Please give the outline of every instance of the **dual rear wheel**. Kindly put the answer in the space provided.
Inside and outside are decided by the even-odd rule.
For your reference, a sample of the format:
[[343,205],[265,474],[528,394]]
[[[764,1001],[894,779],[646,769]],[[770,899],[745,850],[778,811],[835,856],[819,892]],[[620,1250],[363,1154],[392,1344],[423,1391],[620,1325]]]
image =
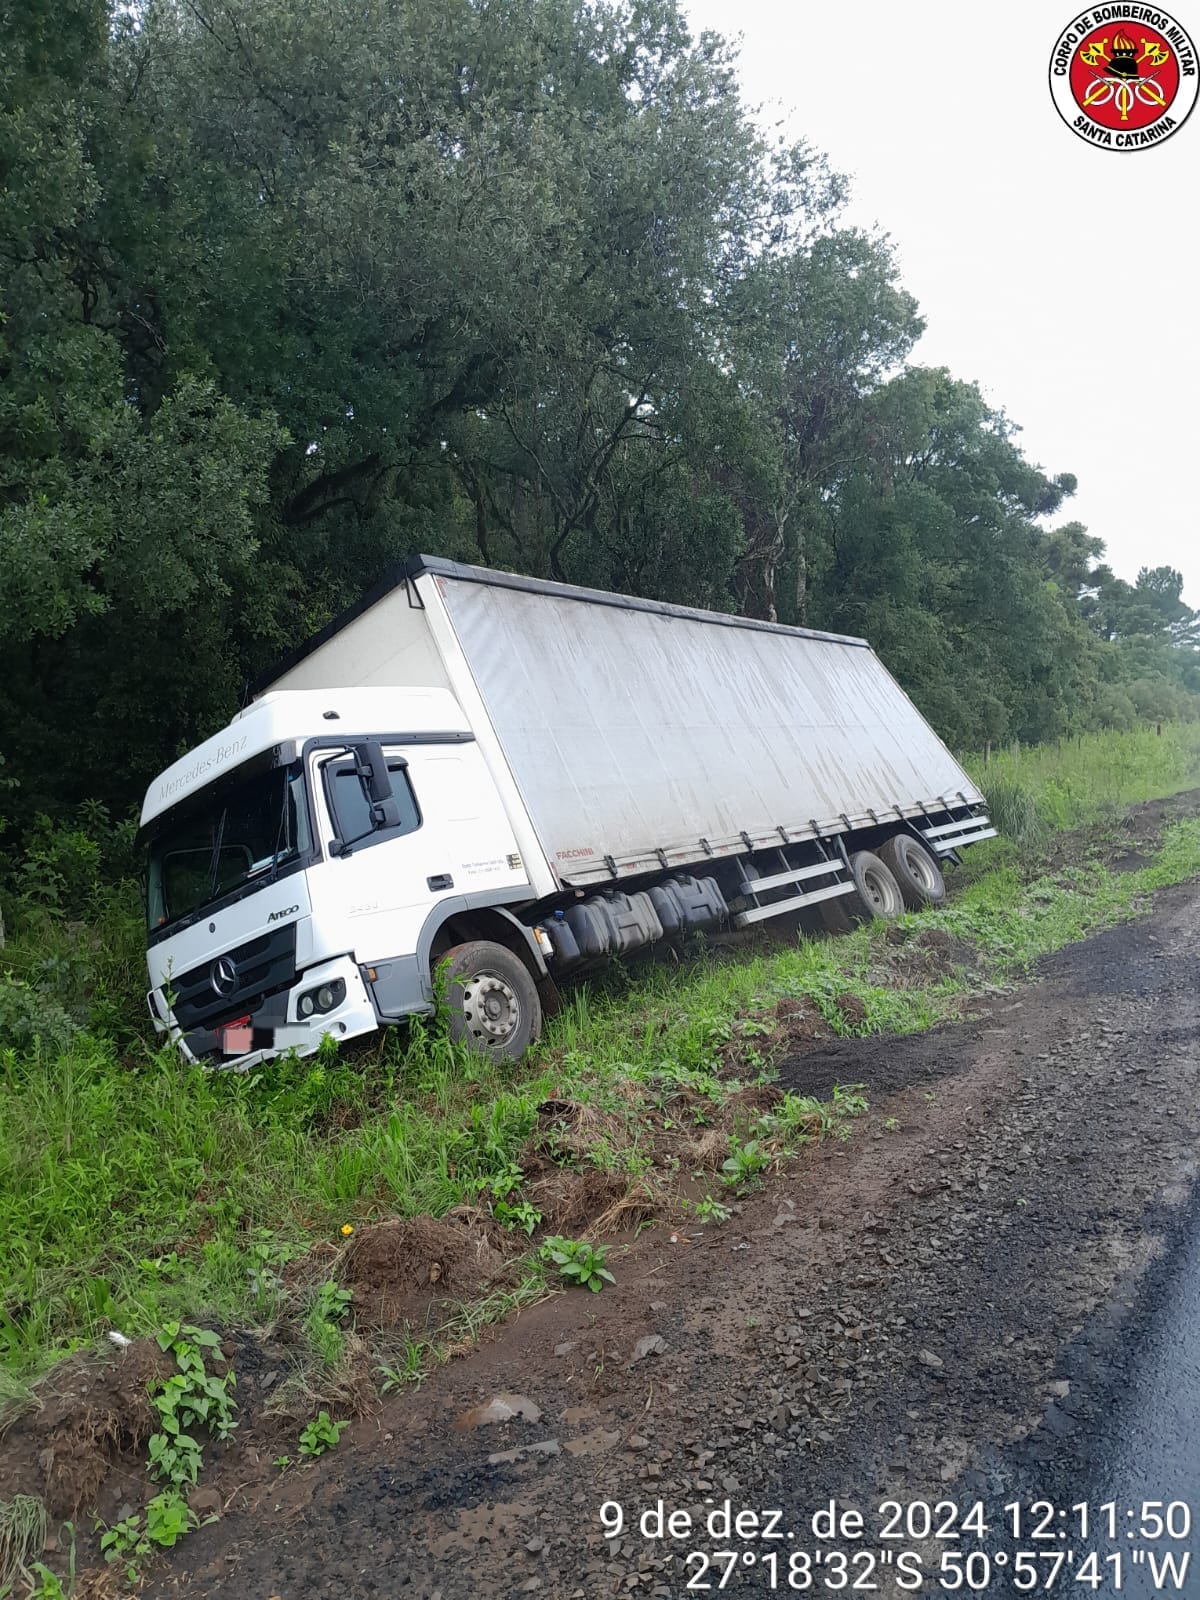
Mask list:
[[940,904],[946,896],[945,882],[938,863],[919,841],[907,834],[897,834],[884,841],[876,853],[861,851],[850,857],[850,867],[855,886],[853,891],[821,903],[822,921],[827,931],[834,934],[848,932],[855,926],[874,917],[894,918],[905,910]]

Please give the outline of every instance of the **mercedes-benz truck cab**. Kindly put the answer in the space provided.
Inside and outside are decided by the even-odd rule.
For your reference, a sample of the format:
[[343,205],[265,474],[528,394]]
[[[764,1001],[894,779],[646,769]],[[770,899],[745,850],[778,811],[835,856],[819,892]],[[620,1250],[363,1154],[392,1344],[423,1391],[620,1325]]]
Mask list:
[[326,1033],[347,1040],[400,1017],[433,1009],[428,964],[432,912],[467,895],[503,899],[530,893],[515,838],[469,725],[455,698],[446,690],[355,689],[334,691],[285,690],[257,699],[225,729],[163,773],[146,796],[141,830],[148,849],[147,897],[151,1016],[192,1061],[245,1067],[288,1050],[311,1054]]

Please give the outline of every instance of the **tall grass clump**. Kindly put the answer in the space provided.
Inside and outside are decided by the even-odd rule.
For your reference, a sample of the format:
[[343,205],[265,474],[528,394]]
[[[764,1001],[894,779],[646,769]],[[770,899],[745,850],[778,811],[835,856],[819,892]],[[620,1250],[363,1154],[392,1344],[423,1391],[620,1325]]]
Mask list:
[[1025,851],[1043,848],[1053,833],[1111,821],[1131,805],[1167,796],[1200,784],[1200,723],[1176,723],[1127,731],[1095,733],[1036,746],[1015,746],[993,752],[988,760],[978,754],[966,757],[963,763],[988,800],[990,814],[1003,835]]
[[1025,851],[1035,851],[1043,846],[1051,829],[1040,805],[1040,797],[1030,783],[1010,774],[1004,774],[986,780],[985,792],[991,821],[1001,834]]

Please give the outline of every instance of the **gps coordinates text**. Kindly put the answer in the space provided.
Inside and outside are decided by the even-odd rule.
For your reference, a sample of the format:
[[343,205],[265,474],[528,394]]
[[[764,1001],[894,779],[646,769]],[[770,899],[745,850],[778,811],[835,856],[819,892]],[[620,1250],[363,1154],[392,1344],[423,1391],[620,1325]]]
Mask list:
[[1024,1595],[1073,1588],[1119,1594],[1136,1568],[1160,1593],[1186,1594],[1190,1563],[1191,1507],[1183,1500],[1080,1502],[1062,1506],[1043,1500],[1000,1504],[883,1500],[866,1513],[831,1501],[809,1511],[738,1507],[729,1499],[673,1509],[660,1500],[633,1508],[611,1499],[600,1506],[600,1525],[607,1540],[633,1536],[667,1548],[683,1569],[685,1591],[690,1594],[741,1588],[748,1579],[759,1592],[914,1592],[925,1586],[948,1592]]

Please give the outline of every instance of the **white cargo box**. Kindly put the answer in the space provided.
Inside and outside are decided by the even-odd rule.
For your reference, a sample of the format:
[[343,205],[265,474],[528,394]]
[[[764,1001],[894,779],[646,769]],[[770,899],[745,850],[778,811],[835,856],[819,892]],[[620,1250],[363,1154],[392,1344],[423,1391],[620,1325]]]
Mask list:
[[419,556],[302,647],[260,689],[448,687],[466,712],[512,817],[536,894],[547,894],[560,884],[588,884],[883,821],[978,804],[984,798],[865,641],[523,578]]

